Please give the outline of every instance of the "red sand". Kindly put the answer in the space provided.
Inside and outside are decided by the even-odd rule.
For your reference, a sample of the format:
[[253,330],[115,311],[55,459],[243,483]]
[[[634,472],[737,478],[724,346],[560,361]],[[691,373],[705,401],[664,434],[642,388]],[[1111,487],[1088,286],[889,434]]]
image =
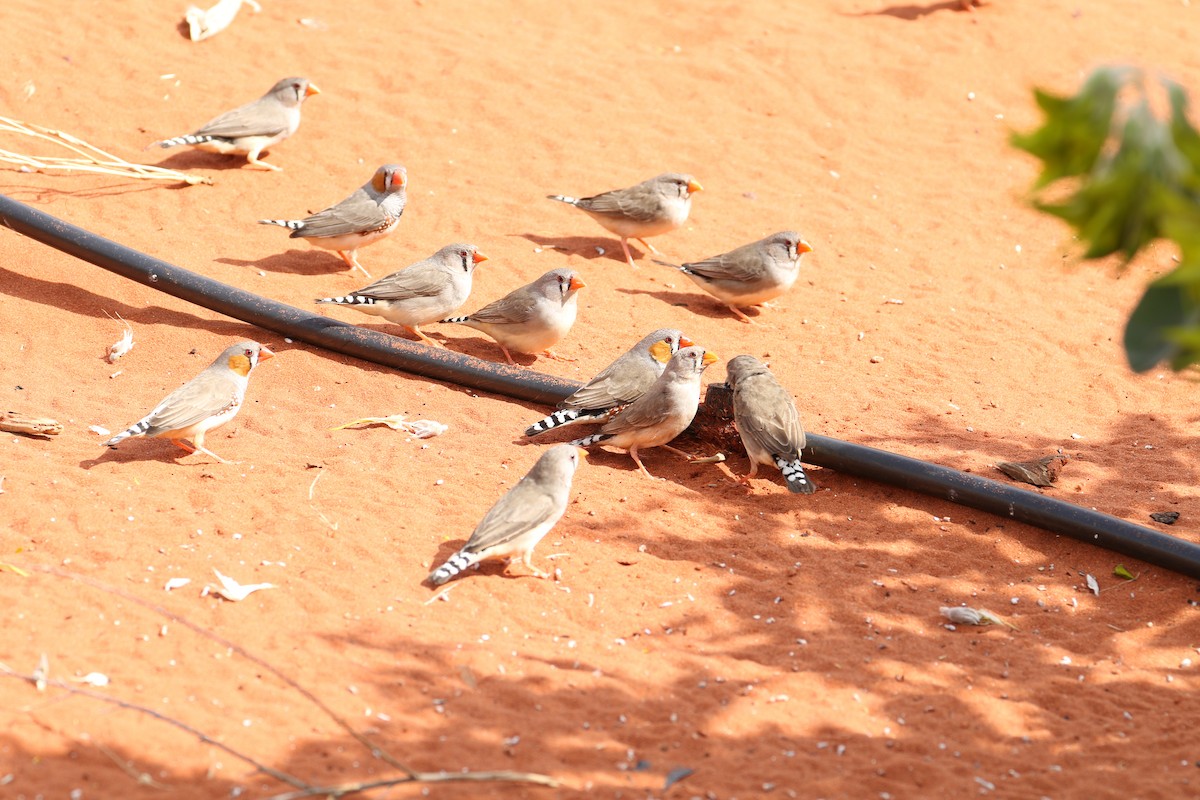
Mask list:
[[[52,441],[0,435],[2,563],[65,570],[112,589],[45,574],[0,572],[7,624],[0,661],[28,675],[45,653],[52,680],[104,673],[112,684],[95,690],[183,721],[236,750],[316,784],[396,777],[328,716],[264,667],[135,601],[157,605],[239,645],[288,675],[398,759],[419,770],[523,770],[553,775],[562,786],[433,785],[429,797],[653,797],[1198,797],[1197,582],[1067,538],[829,470],[813,469],[818,495],[790,496],[776,474],[741,489],[744,453],[709,467],[650,450],[646,465],[669,480],[650,485],[622,452],[597,451],[576,477],[568,514],[538,549],[534,563],[561,569],[560,582],[469,572],[440,603],[420,581],[542,451],[517,437],[545,409],[431,382],[304,346],[171,298],[10,233],[0,235],[0,388],[5,408],[58,419],[66,430]],[[556,349],[577,363],[527,359],[534,369],[584,380],[649,329],[674,325],[721,356],[768,355],[812,431],[1000,478],[992,464],[1066,451],[1073,457],[1051,494],[1150,526],[1150,511],[1180,511],[1172,533],[1195,541],[1199,511],[1196,382],[1164,371],[1130,375],[1120,345],[1122,325],[1146,281],[1170,268],[1171,249],[1157,245],[1127,271],[1078,263],[1067,231],[1025,203],[1037,165],[1008,146],[1008,134],[1037,124],[1032,85],[1070,93],[1096,64],[1125,61],[1163,71],[1200,96],[1200,21],[1185,2],[995,0],[970,13],[954,2],[893,6],[869,0],[816,4],[658,2],[578,5],[547,3],[264,3],[213,39],[194,45],[179,33],[183,3],[15,2],[4,9],[2,113],[73,134],[124,157],[210,175],[216,185],[189,188],[76,174],[0,173],[0,191],[73,223],[192,270],[298,306],[363,284],[335,257],[254,220],[299,215],[337,201],[388,160],[408,166],[410,203],[396,235],[359,255],[377,277],[461,239],[486,251],[469,310],[558,265],[582,270],[579,323]],[[289,788],[224,752],[146,715],[6,677],[0,681],[0,795],[7,797],[267,797]],[[694,260],[789,227],[813,244],[796,288],[750,327],[644,256],[631,272],[615,238],[545,193],[598,193],[668,170],[690,171],[705,187],[685,228],[654,241],[669,259]],[[88,426],[127,426],[239,337],[261,339],[279,353],[254,374],[244,412],[208,440],[234,467],[143,439],[108,452]],[[140,152],[147,142],[185,132],[294,73],[318,83],[298,134],[269,153],[280,174],[188,150]],[[425,446],[387,428],[330,431],[351,419],[398,413],[451,426]],[[214,571],[276,586],[237,604],[199,595]],[[988,607],[1020,628],[944,628],[940,605]],[[493,360],[495,345],[469,330],[430,327],[454,349]],[[114,367],[100,359],[121,329],[106,313],[129,320],[137,345]],[[54,148],[6,136],[0,148],[54,154]],[[664,793],[664,778],[678,766],[695,772]],[[1111,575],[1118,562],[1140,577],[1129,585]],[[395,330],[349,310],[329,315]],[[1104,593],[1089,593],[1080,572],[1096,575]],[[375,796],[418,797],[411,786]],[[141,773],[170,792],[137,785]],[[166,580],[193,579],[168,595]]]

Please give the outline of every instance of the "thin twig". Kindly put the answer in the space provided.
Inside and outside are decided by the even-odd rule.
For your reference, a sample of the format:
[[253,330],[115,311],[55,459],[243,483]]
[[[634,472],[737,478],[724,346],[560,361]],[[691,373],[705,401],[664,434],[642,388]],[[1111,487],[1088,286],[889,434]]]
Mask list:
[[75,695],[79,695],[142,713],[181,729],[197,738],[203,743],[211,745],[252,766],[275,779],[299,789],[307,791],[313,787],[299,778],[271,767],[214,739],[207,734],[177,719],[168,716],[148,707],[127,701],[99,692],[72,686],[59,679],[45,679],[33,674],[22,674],[3,664],[0,664],[0,674],[34,683],[54,687]]
[[245,648],[206,629],[169,610],[136,596],[88,577],[42,565],[31,565],[29,569],[51,575],[76,581],[134,602],[186,627],[199,634],[214,641],[266,669],[315,705],[373,755],[410,777],[416,773],[355,729],[345,720],[311,692],[303,687],[295,680],[265,660],[248,652]]
[[78,154],[80,158],[34,156],[0,149],[0,161],[16,164],[29,169],[59,169],[107,174],[124,177],[179,181],[192,185],[199,184],[212,184],[212,179],[156,166],[136,164],[124,160],[67,133],[0,116],[0,132],[14,133],[53,143]]

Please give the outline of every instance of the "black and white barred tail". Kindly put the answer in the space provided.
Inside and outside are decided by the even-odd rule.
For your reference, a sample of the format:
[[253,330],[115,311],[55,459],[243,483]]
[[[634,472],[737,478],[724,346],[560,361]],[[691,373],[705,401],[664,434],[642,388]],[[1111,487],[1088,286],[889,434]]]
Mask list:
[[151,426],[148,420],[145,419],[133,425],[122,433],[120,433],[103,443],[104,446],[112,447],[127,438],[144,435]]
[[214,141],[218,138],[210,135],[193,135],[189,134],[164,140],[157,142],[160,147],[167,148],[183,145],[196,145],[203,144]]
[[602,442],[613,437],[613,434],[600,433],[596,433],[569,443],[572,445],[580,447],[585,447]]
[[799,459],[789,460],[779,456],[774,456],[774,461],[781,471],[785,479],[787,487],[792,493],[810,494],[814,493],[817,487],[807,476]]
[[280,219],[276,220],[259,220],[259,224],[266,224],[284,227],[294,232],[302,230],[305,226],[303,220],[285,220]]
[[572,205],[577,205],[581,199],[568,196],[558,195],[547,195],[548,199],[554,200]]
[[322,298],[314,300],[316,304],[328,303],[350,305],[373,305],[378,302],[376,298],[367,296],[353,294],[344,296]]
[[434,586],[442,585],[476,563],[479,559],[475,554],[459,551],[450,557],[446,562],[431,573],[427,579]]
[[439,320],[439,323],[462,323],[466,322],[470,319],[469,315],[467,316],[461,316],[446,318]]
[[607,420],[613,412],[609,409],[595,410],[565,409],[558,409],[546,417],[530,426],[525,430],[524,435],[531,437],[555,428],[583,422]]

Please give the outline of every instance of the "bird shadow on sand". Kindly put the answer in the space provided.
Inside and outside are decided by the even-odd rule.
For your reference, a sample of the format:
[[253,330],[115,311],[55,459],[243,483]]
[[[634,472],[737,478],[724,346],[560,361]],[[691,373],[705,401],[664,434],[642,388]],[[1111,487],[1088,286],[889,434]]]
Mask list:
[[[241,169],[268,174],[273,171],[262,167],[249,164],[244,155],[239,155],[212,153],[181,145],[180,149],[158,162],[155,166],[182,171],[192,169],[221,170],[236,170]],[[145,148],[146,152],[163,149],[152,144]],[[270,153],[265,151],[260,154],[260,159],[266,161]]]
[[256,268],[280,273],[310,276],[344,273],[353,278],[355,287],[364,286],[372,280],[356,270],[350,270],[336,254],[309,249],[293,249],[258,260],[250,260],[231,258],[216,258],[217,262],[234,266]]
[[[727,319],[738,321],[735,315],[725,306],[703,296],[667,290],[658,290],[618,287],[616,291],[629,295],[642,294],[652,297],[670,305],[687,309],[697,315],[720,320]],[[755,307],[741,309],[751,317],[761,315],[761,310]]]
[[924,5],[914,4],[894,5],[875,11],[868,11],[851,14],[843,12],[843,16],[855,16],[859,17],[876,16],[890,16],[909,21],[914,21],[926,16],[942,11],[965,13],[973,12],[973,8],[968,7],[958,0],[942,0],[944,1]]
[[[540,247],[558,250],[566,254],[573,255],[589,260],[603,259],[615,261],[624,266],[625,260],[619,240],[596,237],[554,237],[528,233],[514,235],[532,242]],[[630,249],[637,261],[639,252],[642,258],[649,256],[631,243]]]
[[205,467],[236,467],[236,461],[224,465],[203,454],[198,454],[201,461],[182,463],[184,459],[192,458],[197,453],[189,453],[165,440],[161,439],[156,441],[152,440],[127,442],[124,448],[103,447],[103,452],[95,457],[80,461],[78,466],[85,470],[107,462],[123,463],[153,461],[176,464],[180,466]]
[[[432,338],[437,338],[450,350],[469,355],[484,361],[488,361],[503,365],[510,366],[504,358],[503,353],[495,341],[485,337],[450,337],[435,328],[429,328],[422,331]],[[513,359],[517,362],[517,366],[532,369],[537,364],[539,356],[512,352]]]

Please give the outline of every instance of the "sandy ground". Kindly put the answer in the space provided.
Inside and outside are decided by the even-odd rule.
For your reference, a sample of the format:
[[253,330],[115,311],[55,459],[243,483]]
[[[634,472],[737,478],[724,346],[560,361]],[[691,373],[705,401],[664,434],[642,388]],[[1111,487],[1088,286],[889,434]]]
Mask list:
[[[650,450],[645,463],[666,482],[646,482],[623,452],[597,450],[576,477],[567,514],[534,557],[561,577],[549,582],[491,566],[457,580],[443,603],[421,581],[543,450],[518,434],[547,409],[419,378],[319,350],[171,298],[11,233],[0,233],[0,394],[5,408],[58,419],[66,429],[52,440],[0,435],[2,563],[0,594],[7,609],[2,663],[30,675],[45,655],[50,678],[176,719],[242,755],[316,785],[399,777],[335,721],[334,716],[414,770],[521,770],[554,776],[560,788],[497,784],[424,786],[432,798],[1200,797],[1198,581],[1085,544],[917,494],[814,467],[817,495],[793,496],[768,472],[743,490],[744,453],[709,467]],[[1200,20],[1189,2],[995,0],[970,13],[954,2],[698,3],[404,2],[273,2],[199,45],[181,35],[182,3],[15,0],[0,10],[2,114],[67,131],[119,155],[212,177],[214,186],[182,187],[105,177],[0,171],[2,193],[172,263],[299,307],[363,285],[337,258],[254,222],[322,209],[365,181],[378,163],[403,162],[410,175],[410,202],[395,236],[360,253],[377,277],[458,240],[485,250],[468,311],[559,265],[584,275],[578,323],[557,349],[577,362],[525,358],[531,369],[583,381],[650,329],[673,325],[725,359],[744,352],[769,358],[810,430],[994,477],[994,463],[1065,451],[1073,457],[1050,494],[1151,527],[1150,512],[1179,511],[1173,534],[1196,541],[1200,510],[1197,384],[1165,371],[1131,375],[1119,347],[1122,325],[1146,281],[1171,267],[1171,249],[1157,245],[1129,269],[1079,264],[1067,230],[1026,205],[1035,167],[1006,138],[1037,123],[1033,85],[1070,93],[1093,66],[1119,61],[1161,70],[1200,95]],[[290,788],[232,754],[147,714],[5,676],[0,682],[0,795],[16,798],[269,797]],[[795,289],[748,326],[642,252],[632,272],[613,237],[546,193],[592,194],[670,170],[690,172],[704,185],[686,227],[654,240],[667,258],[692,261],[790,227],[814,245]],[[278,353],[253,374],[245,410],[207,441],[231,466],[148,439],[105,450],[89,425],[121,430],[238,339],[258,338]],[[195,150],[141,150],[260,94],[283,75],[307,75],[324,90],[306,103],[299,133],[270,152],[277,174]],[[449,433],[422,443],[390,429],[330,430],[355,418],[399,413],[447,423]],[[938,607],[963,604],[990,609],[1017,626],[947,630]],[[214,572],[276,586],[236,604],[200,594]],[[496,360],[495,345],[471,330],[432,326],[450,349]],[[133,326],[135,348],[114,367],[100,358],[121,333],[117,313]],[[327,315],[395,333],[391,325],[335,308]],[[53,155],[55,149],[6,136],[0,148]],[[374,797],[421,797],[423,788],[403,785]],[[1128,584],[1111,573],[1120,562],[1139,578]],[[78,681],[93,671],[110,678],[103,688]]]

